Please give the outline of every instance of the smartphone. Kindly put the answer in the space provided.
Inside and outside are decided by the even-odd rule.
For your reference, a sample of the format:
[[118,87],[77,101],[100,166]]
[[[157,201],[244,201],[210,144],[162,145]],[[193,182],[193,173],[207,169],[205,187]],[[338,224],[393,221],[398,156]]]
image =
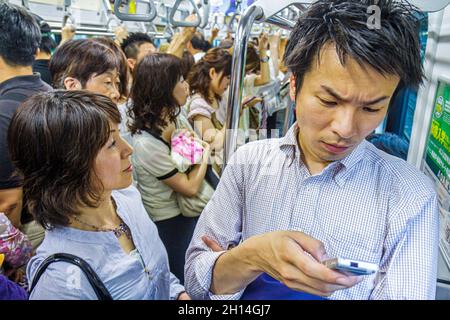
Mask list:
[[369,275],[378,272],[378,265],[373,263],[344,258],[337,257],[335,258],[329,259],[322,262],[325,266],[332,269],[350,273],[354,275]]

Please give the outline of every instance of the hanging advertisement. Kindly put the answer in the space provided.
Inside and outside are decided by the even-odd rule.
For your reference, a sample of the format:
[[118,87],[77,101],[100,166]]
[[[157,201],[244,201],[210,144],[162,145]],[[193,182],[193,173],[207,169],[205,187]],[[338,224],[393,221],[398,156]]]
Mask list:
[[445,78],[440,78],[438,82],[433,108],[433,112],[427,144],[425,157],[423,165],[423,171],[434,180],[439,197],[440,221],[440,248],[444,258],[450,267],[450,80]]

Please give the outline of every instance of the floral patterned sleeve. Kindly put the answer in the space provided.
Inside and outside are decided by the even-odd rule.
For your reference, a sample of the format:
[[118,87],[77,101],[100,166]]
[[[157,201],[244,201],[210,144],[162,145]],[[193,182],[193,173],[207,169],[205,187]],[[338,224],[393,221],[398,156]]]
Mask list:
[[26,264],[31,257],[32,253],[32,246],[26,235],[13,226],[5,214],[0,212],[0,254],[4,254],[4,258],[3,267],[14,269],[16,269]]

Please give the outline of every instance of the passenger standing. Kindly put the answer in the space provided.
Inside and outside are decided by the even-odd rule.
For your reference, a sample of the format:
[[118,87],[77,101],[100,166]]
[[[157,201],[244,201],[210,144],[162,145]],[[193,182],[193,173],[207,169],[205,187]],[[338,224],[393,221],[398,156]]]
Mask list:
[[133,87],[131,93],[131,112],[133,119],[130,129],[133,135],[133,146],[135,150],[133,157],[137,187],[141,193],[146,210],[158,228],[159,234],[167,249],[172,272],[183,282],[184,276],[185,253],[192,236],[198,217],[214,191],[204,180],[206,172],[209,149],[208,145],[204,144],[205,149],[201,163],[192,166],[187,170],[180,167],[171,155],[171,137],[177,130],[184,129],[190,130],[190,125],[180,114],[180,107],[185,104],[188,94],[188,87],[182,75],[181,59],[169,54],[157,53],[147,56],[137,65]]
[[[24,178],[24,191],[29,209],[46,231],[45,239],[27,266],[28,279],[33,284],[38,270],[46,259],[56,253],[71,254],[83,259],[95,272],[113,299],[132,299],[139,300],[162,299],[189,299],[178,279],[170,273],[167,255],[156,228],[146,214],[138,191],[131,185],[133,169],[130,160],[133,150],[120,136],[118,130],[120,115],[115,104],[106,96],[85,91],[57,91],[50,93],[37,95],[28,100],[20,107],[12,120],[8,136],[11,157]],[[30,295],[31,299],[89,300],[96,299],[96,295],[84,272],[78,267],[62,261],[58,261],[51,264],[42,274]]]
[[39,48],[41,37],[40,29],[34,18],[24,8],[1,1],[0,6],[0,125],[0,212],[4,212],[15,227],[19,227],[22,221],[22,229],[29,237],[35,249],[39,244],[44,236],[44,230],[34,223],[32,217],[25,212],[22,216],[22,179],[14,174],[15,169],[10,160],[6,138],[8,128],[12,117],[18,107],[26,98],[43,91],[50,91],[51,87],[41,80],[38,74],[33,74],[32,65]]
[[[312,4],[301,16],[291,34],[285,61],[291,72],[290,95],[296,106],[297,121],[283,138],[252,142],[238,149],[231,158],[212,199],[201,215],[187,255],[185,282],[188,291],[194,298],[307,299],[328,296],[333,299],[434,299],[436,291],[439,225],[438,199],[432,183],[423,173],[403,160],[386,154],[364,139],[381,124],[387,113],[390,100],[399,84],[416,87],[423,81],[423,71],[420,57],[418,12],[404,1],[380,1],[378,5],[382,19],[380,29],[373,30],[366,25],[367,13],[372,1],[348,0],[321,0]],[[351,277],[325,267],[321,262],[331,257],[343,257],[378,264],[379,272],[371,276]],[[206,235],[216,241],[223,250],[214,253],[200,239]]]
[[84,39],[80,40],[73,40],[66,42],[55,51],[50,63],[50,71],[51,71],[55,88],[71,90],[85,90],[96,93],[102,94],[110,98],[114,103],[118,104],[122,96],[126,96],[128,88],[126,83],[122,83],[120,79],[126,79],[128,78],[119,72],[123,69],[124,60],[122,56],[117,55],[109,46],[94,39]]
[[198,62],[193,67],[187,79],[190,87],[191,96],[186,105],[186,109],[190,123],[203,140],[211,145],[211,149],[215,154],[215,169],[221,171],[217,168],[221,165],[221,153],[223,148],[225,132],[225,128],[218,118],[218,111],[223,100],[223,96],[230,83],[231,65],[232,56],[228,51],[219,48],[215,48],[208,51],[206,55]]

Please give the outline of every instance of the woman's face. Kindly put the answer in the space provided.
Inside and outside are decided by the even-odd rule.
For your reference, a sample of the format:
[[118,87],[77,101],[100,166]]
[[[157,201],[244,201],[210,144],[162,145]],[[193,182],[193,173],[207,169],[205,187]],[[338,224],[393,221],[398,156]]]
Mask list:
[[94,169],[95,175],[99,180],[103,186],[105,192],[111,191],[113,190],[126,188],[132,184],[132,170],[133,170],[130,159],[133,149],[120,135],[118,124],[110,122],[110,129],[111,127],[110,135],[106,144],[100,150],[95,160]]
[[113,102],[117,104],[120,98],[120,90],[119,92],[120,85],[120,81],[119,74],[116,70],[113,70],[97,75],[94,74],[86,83],[85,87],[83,89],[96,93],[104,95],[110,98]]
[[223,72],[219,72],[218,74],[214,68],[212,68],[210,73],[211,81],[210,86],[210,90],[213,94],[217,95],[222,96],[227,89],[229,85],[230,81],[230,76],[223,76]]
[[182,106],[186,104],[187,98],[189,95],[189,86],[182,76],[181,76],[180,80],[177,83],[172,93],[175,100],[179,106]]

